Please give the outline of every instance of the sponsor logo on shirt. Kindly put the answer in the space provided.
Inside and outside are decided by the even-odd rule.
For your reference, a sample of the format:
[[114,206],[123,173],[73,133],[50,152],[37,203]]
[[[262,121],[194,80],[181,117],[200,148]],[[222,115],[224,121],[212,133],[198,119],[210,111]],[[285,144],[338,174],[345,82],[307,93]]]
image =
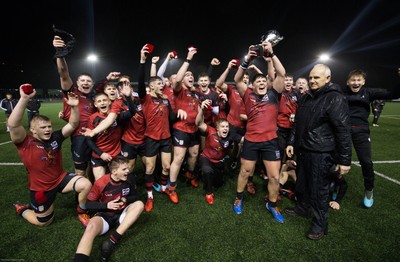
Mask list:
[[59,147],[57,141],[53,141],[51,144],[51,146],[53,150],[58,148]]
[[260,100],[264,102],[269,101],[269,96],[266,94],[265,94],[262,99],[263,100]]
[[129,194],[130,190],[130,188],[125,188],[123,189],[122,190],[122,195],[125,196]]

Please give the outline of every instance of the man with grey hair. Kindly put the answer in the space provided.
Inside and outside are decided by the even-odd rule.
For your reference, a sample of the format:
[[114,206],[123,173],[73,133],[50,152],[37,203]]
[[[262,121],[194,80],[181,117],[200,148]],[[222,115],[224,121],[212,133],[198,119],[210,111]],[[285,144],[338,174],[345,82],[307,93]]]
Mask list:
[[295,207],[285,209],[285,213],[295,216],[308,217],[311,213],[313,216],[311,229],[307,236],[310,240],[318,240],[328,233],[329,187],[330,178],[334,175],[340,176],[349,172],[351,163],[351,140],[348,102],[342,93],[339,85],[331,83],[331,71],[329,67],[323,64],[317,64],[312,69],[309,75],[309,85],[310,89],[300,100],[286,150],[289,157],[296,153],[297,157],[297,172],[296,191],[297,203]]

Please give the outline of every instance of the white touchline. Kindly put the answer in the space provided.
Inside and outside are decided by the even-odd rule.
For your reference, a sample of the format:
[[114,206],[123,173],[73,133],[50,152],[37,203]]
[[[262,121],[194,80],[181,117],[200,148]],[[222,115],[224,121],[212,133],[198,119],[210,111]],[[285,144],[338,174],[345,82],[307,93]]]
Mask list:
[[6,144],[11,143],[11,141],[7,141],[7,142],[0,143],[0,145],[2,145]]
[[373,161],[373,164],[380,164],[395,163],[400,163],[400,160],[389,160],[387,161]]
[[[383,174],[376,171],[374,171],[375,174],[381,177],[390,181],[399,185],[400,185],[400,181],[397,180],[387,176]],[[395,163],[400,163],[400,161],[377,161],[372,163],[375,163],[373,164],[377,163],[379,164],[380,162]],[[357,166],[360,167],[362,166],[357,162],[354,161],[351,163]]]

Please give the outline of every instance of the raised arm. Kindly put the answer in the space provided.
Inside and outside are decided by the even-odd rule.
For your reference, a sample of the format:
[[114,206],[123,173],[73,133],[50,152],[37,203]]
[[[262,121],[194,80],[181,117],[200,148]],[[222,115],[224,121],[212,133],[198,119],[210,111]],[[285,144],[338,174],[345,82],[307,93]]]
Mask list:
[[[71,86],[72,86],[73,82],[70,76],[68,67],[66,62],[65,57],[56,57],[56,61],[57,69],[60,79],[61,87],[62,90],[66,91],[70,90]],[[63,48],[66,46],[62,38],[58,36],[54,36],[53,42],[53,46],[56,48]]]
[[163,81],[163,85],[165,85],[165,76],[164,76],[168,63],[174,56],[174,52],[169,52],[166,58],[162,64],[159,68],[157,72],[157,76],[159,76],[162,80]]
[[264,57],[266,53],[268,58],[269,57],[270,57],[272,61],[272,65],[274,68],[276,73],[276,77],[273,81],[273,87],[278,93],[282,93],[283,89],[284,89],[285,83],[284,83],[286,71],[284,67],[279,59],[274,53],[272,48],[272,44],[270,42],[264,41],[262,44],[267,52],[264,52]]
[[[152,77],[157,75],[157,70],[156,66],[159,60],[159,56],[153,56],[152,58],[152,62],[150,70],[150,77]],[[164,80],[163,83],[164,85]]]
[[22,142],[25,138],[27,133],[25,129],[22,124],[22,120],[25,112],[25,110],[30,99],[34,97],[36,93],[36,89],[33,89],[33,93],[29,94],[29,95],[25,93],[22,89],[22,87],[26,84],[24,84],[19,87],[20,93],[20,98],[17,104],[13,110],[8,120],[8,124],[10,131],[10,136],[11,140],[14,144],[18,144]]
[[271,83],[274,81],[275,77],[275,69],[272,62],[272,58],[270,57],[269,57],[265,58],[265,59],[267,63],[267,72],[268,80],[272,82]]
[[240,66],[239,67],[234,77],[234,80],[236,84],[236,86],[241,97],[243,97],[244,94],[247,89],[247,85],[243,81],[244,74],[247,69],[248,68],[251,61],[256,57],[257,57],[257,52],[251,49],[252,46],[250,46],[248,50],[248,54],[245,56],[244,60]]
[[104,89],[107,84],[111,81],[113,80],[117,80],[120,77],[121,73],[119,72],[110,72],[105,79],[104,79],[97,83],[95,83],[95,89],[96,93],[100,93],[104,92]]
[[220,62],[218,58],[213,58],[210,63],[207,70],[207,75],[211,78],[209,79],[213,79],[213,77],[214,67],[220,65]]
[[232,59],[228,64],[227,68],[224,71],[216,81],[215,86],[215,87],[220,89],[224,92],[228,91],[227,90],[227,86],[228,85],[224,84],[228,75],[230,71],[236,64],[236,59]]
[[184,62],[178,71],[177,74],[175,83],[172,83],[173,86],[172,86],[174,90],[179,92],[182,86],[181,85],[183,79],[189,67],[191,60],[192,62],[193,56],[197,53],[197,49],[195,48],[190,48],[188,52],[186,60]]
[[145,73],[145,65],[147,57],[148,51],[148,49],[147,45],[144,45],[141,50],[140,55],[140,61],[138,75],[138,90],[139,96],[140,98],[144,98],[146,95]]

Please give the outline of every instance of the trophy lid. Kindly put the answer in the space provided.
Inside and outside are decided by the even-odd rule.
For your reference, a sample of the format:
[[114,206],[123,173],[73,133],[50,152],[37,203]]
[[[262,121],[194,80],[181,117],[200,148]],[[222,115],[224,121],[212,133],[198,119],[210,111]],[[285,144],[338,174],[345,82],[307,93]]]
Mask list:
[[274,46],[280,42],[284,37],[280,35],[278,31],[274,30],[269,30],[266,35],[262,35],[261,40],[261,42],[267,41],[269,42]]

